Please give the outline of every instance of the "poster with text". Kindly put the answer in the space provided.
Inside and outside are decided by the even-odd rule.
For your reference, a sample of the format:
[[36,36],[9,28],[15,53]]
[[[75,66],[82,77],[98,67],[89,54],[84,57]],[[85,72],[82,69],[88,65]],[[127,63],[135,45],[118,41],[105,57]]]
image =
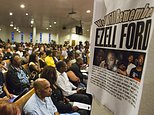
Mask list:
[[144,81],[144,74],[146,70],[146,64],[147,56],[150,40],[152,37],[153,31],[154,13],[153,15],[154,7],[154,0],[94,0],[94,8],[92,25],[91,30],[91,60],[89,68],[89,75],[88,79],[87,92],[93,94],[95,98],[101,102],[105,106],[112,111],[114,115],[137,115],[138,113],[142,92],[142,89]]

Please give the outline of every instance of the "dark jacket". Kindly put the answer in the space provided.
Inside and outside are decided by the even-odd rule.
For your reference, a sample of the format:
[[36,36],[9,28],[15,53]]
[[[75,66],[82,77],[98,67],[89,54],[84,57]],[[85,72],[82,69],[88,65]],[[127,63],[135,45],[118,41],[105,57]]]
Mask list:
[[[24,91],[24,89],[31,87],[30,86],[29,82],[28,84],[27,84],[20,82],[20,78],[19,80],[17,72],[19,71],[14,67],[13,67],[11,63],[8,69],[8,71],[6,77],[6,84],[8,89],[10,93],[17,95],[18,95]],[[28,78],[28,75],[25,69],[21,66],[21,68],[27,76]]]
[[57,108],[59,113],[69,113],[73,112],[72,109],[72,105],[69,103],[65,103],[64,101],[64,97],[60,88],[57,86],[57,89],[53,88],[52,89],[52,93],[51,98],[54,104]]

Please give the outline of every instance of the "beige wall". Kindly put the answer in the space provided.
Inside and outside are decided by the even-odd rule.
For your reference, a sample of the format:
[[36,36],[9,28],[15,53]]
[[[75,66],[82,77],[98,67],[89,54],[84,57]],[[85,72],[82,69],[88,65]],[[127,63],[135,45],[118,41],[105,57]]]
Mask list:
[[[80,42],[78,41],[82,41],[84,43],[87,39],[89,42],[89,38],[90,34],[89,32],[83,33],[83,35],[79,35],[75,34],[74,28],[69,29],[63,30],[62,30],[57,33],[49,31],[37,30],[36,28],[36,38],[34,39],[33,40],[34,45],[36,42],[39,43],[40,43],[40,33],[42,33],[42,43],[48,43],[49,39],[49,32],[51,35],[51,40],[57,41],[55,42],[59,44],[64,44],[64,41],[70,41],[70,45],[72,44],[72,40],[75,40],[76,45]],[[13,28],[9,27],[0,26],[3,29],[0,32],[0,38],[2,38],[2,40],[7,41],[9,38],[11,41],[11,32],[14,32],[14,40],[17,42],[21,42],[21,34],[15,31]],[[24,38],[23,36],[24,42],[30,42],[30,33],[32,33],[32,28],[20,28],[20,31],[21,29],[23,33],[24,31]]]
[[[21,34],[12,28],[10,27],[0,26],[2,29],[0,32],[0,37],[3,41],[7,41],[9,38],[11,41],[11,32],[14,32],[14,40],[17,42],[21,42]],[[57,41],[57,35],[55,33],[48,31],[36,30],[36,37],[37,38],[33,39],[33,43],[36,43],[37,40],[39,44],[40,40],[40,33],[42,33],[42,43],[48,43],[49,39],[49,32],[51,35],[51,40],[53,40]],[[33,28],[20,28],[24,34],[23,38],[24,40],[24,42],[30,42],[30,32],[31,34],[33,30],[31,29]]]
[[90,37],[90,33],[88,32],[84,32],[83,30],[83,35],[79,35],[75,34],[75,32],[74,28],[70,28],[72,29],[61,30],[63,31],[59,32],[58,36],[59,34],[59,42],[60,44],[64,44],[64,41],[70,41],[70,46],[72,44],[72,40],[75,40],[75,45],[78,45],[80,40],[81,41],[84,43],[85,41],[89,41]]
[[[40,33],[42,33],[42,43],[49,43],[49,33],[47,32],[45,32],[37,31],[36,38],[34,41],[35,44],[37,39],[38,42],[36,43],[40,43]],[[50,33],[51,34],[51,40],[52,40],[56,41],[57,37],[56,39],[56,34]]]

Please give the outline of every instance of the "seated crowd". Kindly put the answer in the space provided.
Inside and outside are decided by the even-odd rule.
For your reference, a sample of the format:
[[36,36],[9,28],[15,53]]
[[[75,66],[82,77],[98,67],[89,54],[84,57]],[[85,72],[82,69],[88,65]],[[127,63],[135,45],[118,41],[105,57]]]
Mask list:
[[[61,45],[57,45],[54,41],[52,44],[36,44],[34,45],[30,43],[9,43],[1,42],[0,45],[0,111],[2,106],[7,104],[11,106],[10,100],[15,96],[18,96],[29,91],[30,89],[34,88],[35,92],[29,99],[26,103],[22,110],[18,111],[19,115],[23,113],[26,115],[64,115],[62,114],[69,115],[90,115],[90,110],[85,110],[73,105],[73,102],[79,102],[91,105],[92,103],[92,96],[86,93],[86,89],[88,76],[82,73],[81,70],[89,65],[89,44],[86,40],[84,47],[81,41],[76,47],[69,46],[68,44]],[[17,115],[16,113],[11,115]],[[5,100],[6,104],[3,103]]]

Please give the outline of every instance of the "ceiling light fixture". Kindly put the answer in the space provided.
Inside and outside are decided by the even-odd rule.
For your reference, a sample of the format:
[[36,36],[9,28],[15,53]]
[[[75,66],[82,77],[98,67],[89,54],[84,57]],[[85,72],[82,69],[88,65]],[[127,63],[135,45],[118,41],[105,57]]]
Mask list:
[[32,19],[31,22],[31,24],[34,24],[34,19]]
[[53,25],[49,25],[50,29],[52,26]]
[[2,30],[0,27],[0,32]]
[[15,29],[17,29],[15,25],[14,28]]
[[21,8],[25,8],[25,5],[23,4],[20,5]]
[[19,31],[19,27],[17,27],[16,31]]
[[13,27],[13,24],[10,24],[10,27]]
[[87,10],[86,13],[90,13],[91,11],[92,10]]
[[54,24],[58,23],[56,22],[55,20]]
[[14,14],[11,12],[8,14],[11,16]]
[[28,13],[26,13],[26,16],[28,16]]
[[47,31],[49,28],[46,28]]
[[11,22],[10,25],[10,27],[13,27],[13,22]]

